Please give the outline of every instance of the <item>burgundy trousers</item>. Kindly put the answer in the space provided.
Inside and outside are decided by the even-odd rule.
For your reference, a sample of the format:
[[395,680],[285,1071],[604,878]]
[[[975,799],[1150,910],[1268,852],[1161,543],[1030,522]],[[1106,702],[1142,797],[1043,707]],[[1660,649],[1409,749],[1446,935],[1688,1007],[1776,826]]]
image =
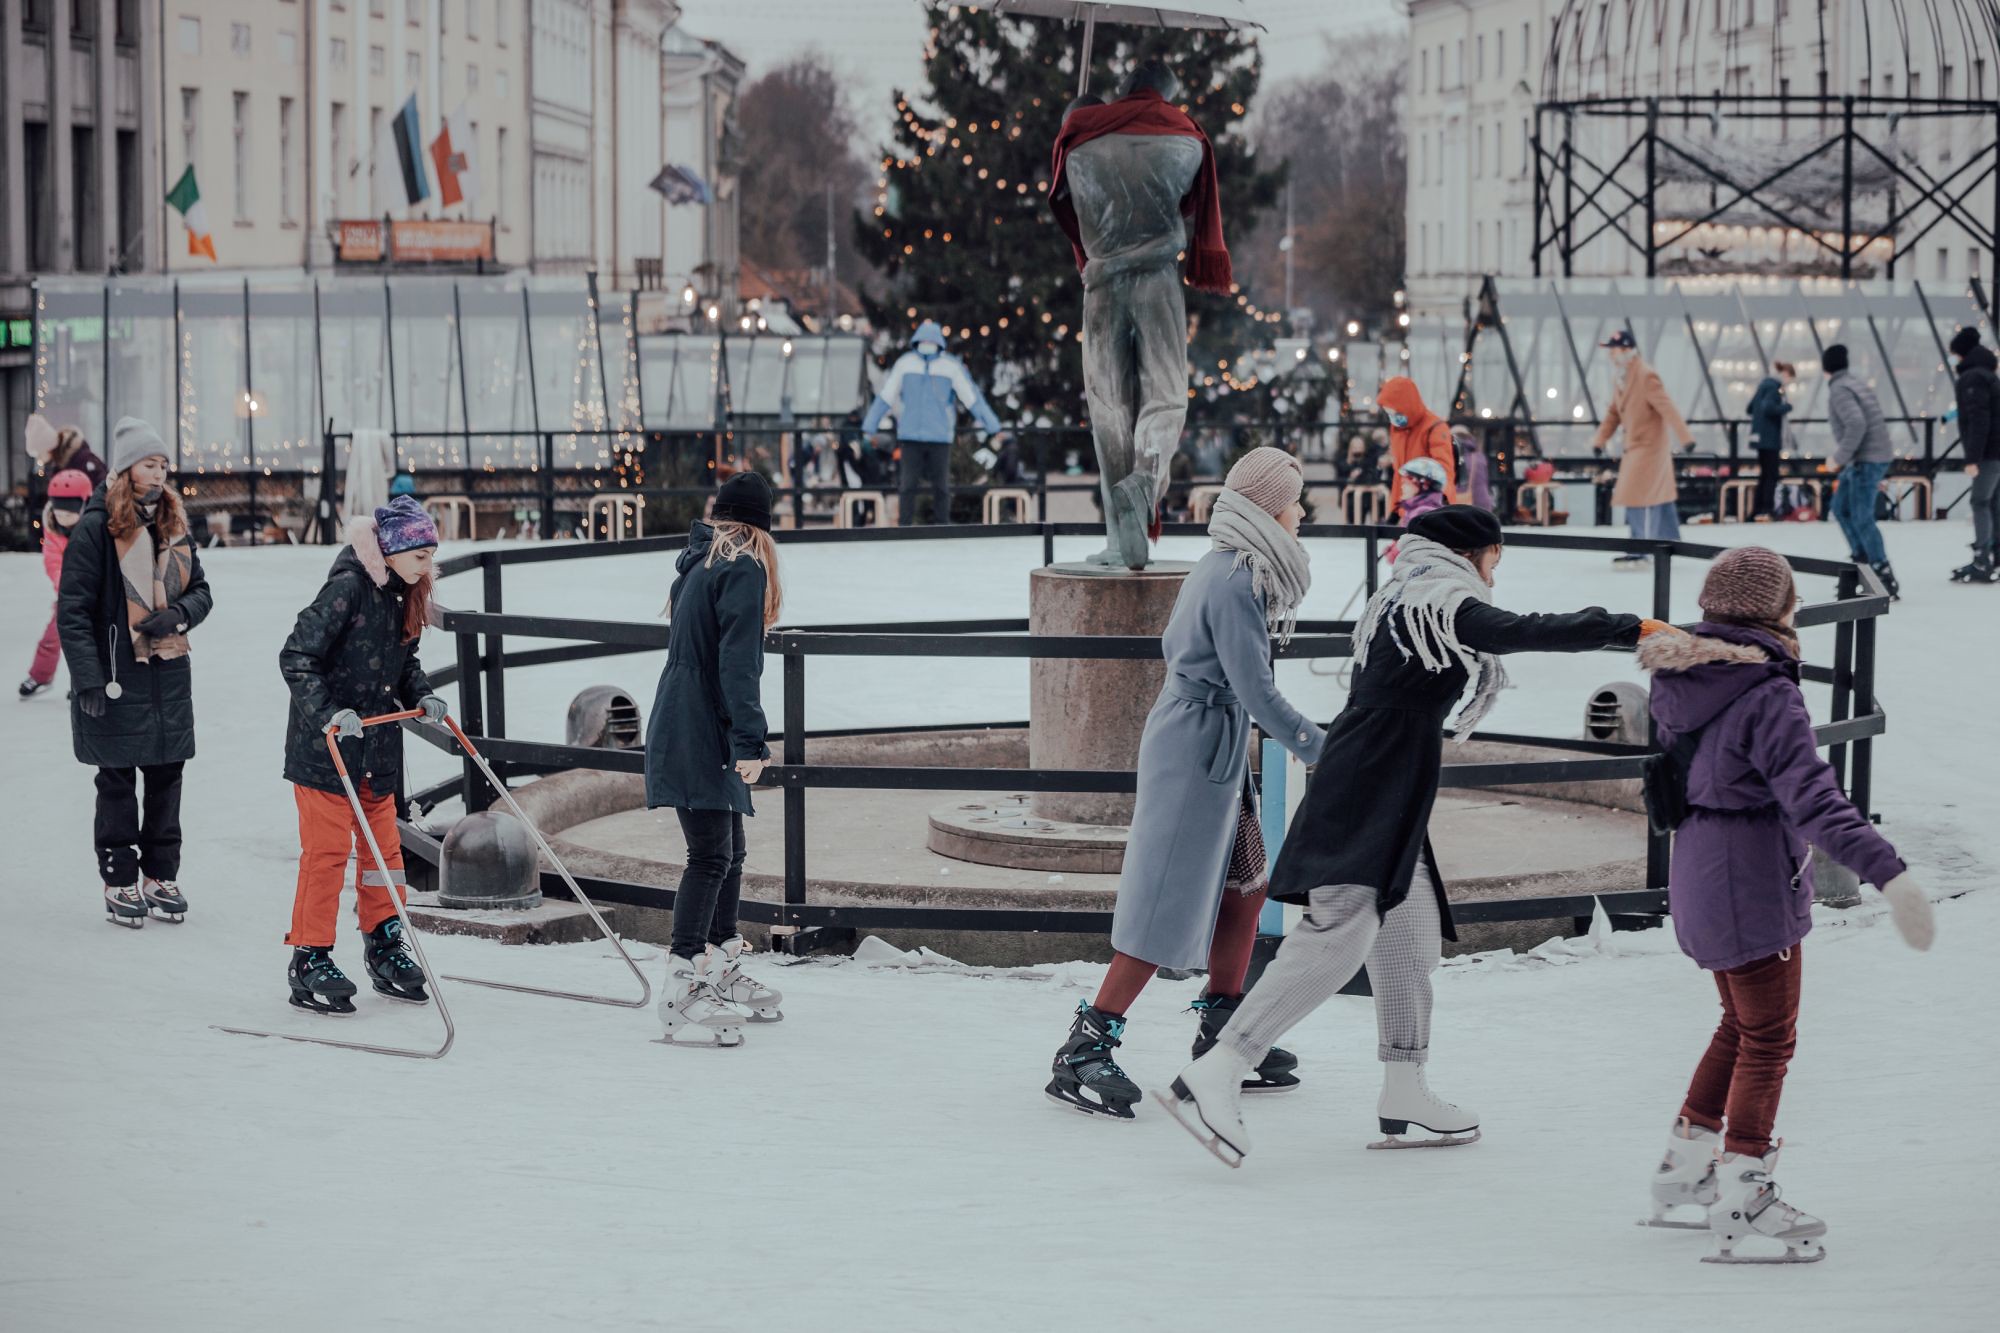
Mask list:
[[1767,1155],[1781,1091],[1796,1042],[1796,1024],[1801,992],[1801,949],[1796,945],[1782,953],[1713,975],[1720,995],[1723,1016],[1694,1074],[1682,1112],[1691,1123],[1723,1134],[1725,1151],[1759,1157]]

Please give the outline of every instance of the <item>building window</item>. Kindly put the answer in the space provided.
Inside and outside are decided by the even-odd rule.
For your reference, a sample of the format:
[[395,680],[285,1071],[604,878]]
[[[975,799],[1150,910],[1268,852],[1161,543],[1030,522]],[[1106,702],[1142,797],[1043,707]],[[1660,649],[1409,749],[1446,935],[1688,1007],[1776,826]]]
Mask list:
[[1463,38],[1458,38],[1455,45],[1454,78],[1453,87],[1463,87],[1465,82],[1464,64],[1465,44]]
[[495,177],[496,192],[489,210],[497,216],[505,216],[508,209],[509,162],[508,155],[508,132],[504,126],[496,130]]
[[1530,57],[1532,49],[1532,24],[1525,21],[1522,25],[1521,44],[1521,58],[1520,67],[1523,74],[1528,70]]
[[1473,175],[1476,180],[1483,175],[1485,149],[1485,126],[1481,124],[1475,128],[1475,151],[1473,167]]
[[511,81],[509,71],[503,68],[496,72],[496,85],[498,97],[504,102],[511,100]]
[[1936,249],[1935,277],[1937,281],[1943,282],[1949,280],[1949,252],[1947,247],[1941,246]]
[[[375,159],[368,174],[368,203],[370,216],[379,217],[383,211],[379,183],[384,163]],[[383,152],[383,112],[381,107],[371,107],[369,115],[369,153],[378,160]]]
[[1533,149],[1530,118],[1524,115],[1521,119],[1521,140],[1520,175],[1528,175],[1532,163]]
[[386,69],[386,53],[384,47],[377,45],[370,45],[368,62],[371,75],[379,76],[384,74]]
[[[22,13],[22,29],[27,32],[46,33],[49,25],[48,0],[25,0],[25,7]],[[28,211],[32,217],[36,210],[32,208]]]
[[1483,33],[1477,35],[1475,39],[1475,81],[1482,81],[1485,76],[1485,37]]
[[344,188],[349,169],[349,151],[347,143],[346,106],[339,102],[331,102],[329,111],[331,196],[334,213],[339,214],[342,210]]
[[494,39],[497,45],[504,46],[508,45],[510,26],[510,5],[508,0],[501,0],[496,4],[494,18]]
[[242,23],[231,23],[231,50],[234,55],[247,58],[252,52],[252,31],[250,25]]
[[197,157],[198,130],[199,90],[184,87],[181,91],[181,111],[182,161],[184,166],[195,166]]
[[199,56],[201,51],[201,23],[199,18],[185,17],[180,18],[177,26],[179,53],[185,56]]
[[138,10],[139,0],[116,0],[114,12],[115,34],[116,41],[122,44],[133,45],[139,41],[141,27]]
[[413,51],[405,53],[405,69],[404,73],[405,91],[415,91],[421,80],[422,72],[421,55]]
[[1418,90],[1422,93],[1428,91],[1429,53],[1426,49],[1420,51]]
[[294,141],[294,98],[281,97],[279,103],[279,130],[280,172],[279,187],[281,220],[288,224],[295,222],[293,145]]
[[464,28],[467,38],[477,39],[480,35],[479,13],[481,0],[465,0],[465,9]]
[[405,0],[405,12],[407,25],[413,27],[421,27],[421,16],[422,0]]
[[380,18],[385,16],[386,10],[386,0],[369,0],[369,13],[371,17]]
[[479,67],[475,64],[468,64],[466,68],[466,90],[468,94],[475,93],[479,90],[480,82]]
[[338,37],[330,39],[328,48],[330,68],[335,71],[345,71],[348,67],[348,45],[346,40]]
[[1980,265],[1981,252],[1978,247],[1970,247],[1967,249],[1968,275],[1969,279],[1977,279],[1980,275]]
[[1506,66],[1505,55],[1505,29],[1500,29],[1495,32],[1496,49],[1495,56],[1495,71],[1497,76],[1504,76]]
[[233,176],[236,221],[248,223],[251,219],[249,153],[249,94],[240,91],[233,93]]
[[277,59],[281,65],[289,66],[295,64],[297,60],[296,35],[291,32],[281,31],[276,36],[276,47]]
[[[70,29],[72,37],[89,38],[95,34],[96,0],[71,0],[70,11]],[[81,265],[84,257],[79,246],[78,260]]]

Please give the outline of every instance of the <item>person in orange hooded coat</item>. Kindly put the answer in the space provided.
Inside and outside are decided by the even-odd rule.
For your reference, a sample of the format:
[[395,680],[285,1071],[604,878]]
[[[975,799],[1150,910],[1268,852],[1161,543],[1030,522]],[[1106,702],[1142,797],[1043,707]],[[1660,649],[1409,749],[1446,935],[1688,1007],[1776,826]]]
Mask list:
[[1457,458],[1448,424],[1425,405],[1413,381],[1407,377],[1397,376],[1384,381],[1377,399],[1390,421],[1391,470],[1397,479],[1397,502],[1406,498],[1413,488],[1411,481],[1401,471],[1413,459],[1424,457],[1435,459],[1443,469],[1447,480],[1444,493],[1446,504],[1458,504],[1457,480],[1458,476]]

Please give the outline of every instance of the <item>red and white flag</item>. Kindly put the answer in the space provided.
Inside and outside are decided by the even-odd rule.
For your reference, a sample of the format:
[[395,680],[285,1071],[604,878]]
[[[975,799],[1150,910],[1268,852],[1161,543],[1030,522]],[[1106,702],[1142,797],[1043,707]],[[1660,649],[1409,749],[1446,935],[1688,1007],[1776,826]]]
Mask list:
[[478,197],[478,179],[474,157],[474,134],[465,116],[465,107],[463,103],[444,119],[442,129],[429,146],[439,184],[441,206],[449,207],[463,202],[476,209]]

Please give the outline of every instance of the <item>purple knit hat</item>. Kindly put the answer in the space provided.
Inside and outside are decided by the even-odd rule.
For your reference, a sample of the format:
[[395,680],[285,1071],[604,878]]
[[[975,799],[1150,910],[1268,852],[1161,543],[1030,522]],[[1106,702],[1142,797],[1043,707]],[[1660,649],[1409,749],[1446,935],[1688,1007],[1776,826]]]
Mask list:
[[1781,624],[1796,605],[1796,587],[1790,566],[1783,556],[1767,548],[1748,546],[1730,550],[1712,561],[1698,601],[1702,611],[1712,619],[1733,623],[1774,626]]
[[439,545],[439,536],[434,520],[413,496],[397,496],[386,506],[374,510],[379,546],[385,556]]

